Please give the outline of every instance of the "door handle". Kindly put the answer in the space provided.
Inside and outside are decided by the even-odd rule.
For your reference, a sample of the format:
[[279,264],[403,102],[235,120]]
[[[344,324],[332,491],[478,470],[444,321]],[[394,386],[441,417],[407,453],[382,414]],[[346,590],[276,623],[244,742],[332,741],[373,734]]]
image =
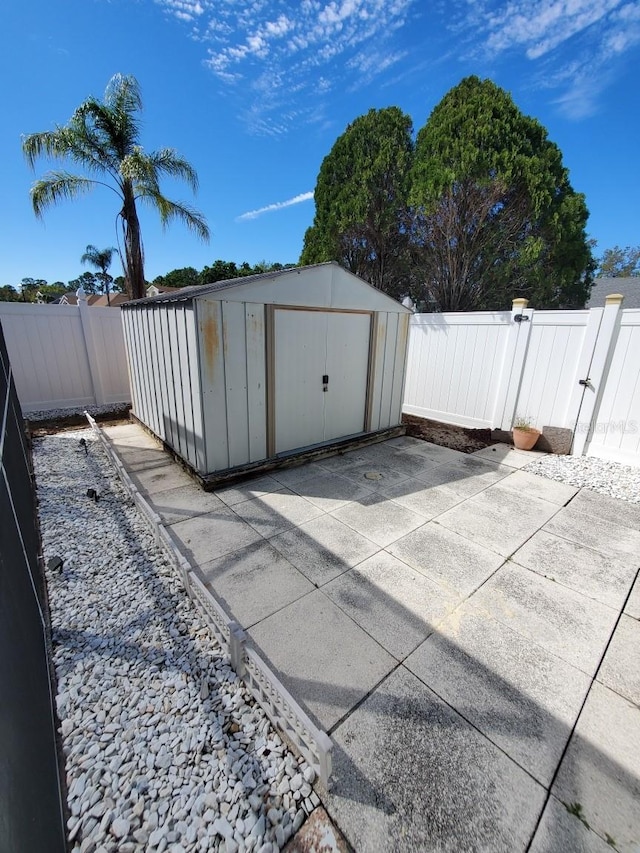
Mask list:
[[582,379],[578,380],[579,384],[586,387],[590,386],[590,379],[588,376],[586,379]]
[[322,375],[323,392],[327,392],[328,390],[328,386],[329,378],[328,374]]

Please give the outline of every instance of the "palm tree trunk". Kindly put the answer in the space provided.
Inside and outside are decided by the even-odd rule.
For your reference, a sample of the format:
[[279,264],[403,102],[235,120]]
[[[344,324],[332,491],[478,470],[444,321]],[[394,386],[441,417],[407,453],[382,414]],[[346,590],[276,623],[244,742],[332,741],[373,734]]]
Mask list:
[[134,299],[144,298],[145,293],[144,262],[140,226],[138,218],[133,190],[130,185],[125,185],[123,189],[124,201],[122,211],[124,230],[125,256],[126,268],[125,273],[129,295]]

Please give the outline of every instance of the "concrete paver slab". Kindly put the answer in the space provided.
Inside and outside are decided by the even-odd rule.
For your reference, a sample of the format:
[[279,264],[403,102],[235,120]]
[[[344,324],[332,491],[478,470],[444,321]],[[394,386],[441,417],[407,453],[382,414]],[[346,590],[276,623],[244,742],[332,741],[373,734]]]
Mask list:
[[640,709],[596,681],[592,687],[551,791],[557,799],[580,812],[591,828],[603,838],[611,838],[615,850],[635,853],[640,843]]
[[316,475],[324,472],[324,470],[318,462],[306,462],[301,464],[286,468],[274,470],[270,475],[284,486],[288,488],[293,488],[293,484],[299,483],[300,481],[308,479]]
[[438,460],[432,459],[418,453],[405,452],[397,449],[389,448],[385,454],[380,456],[380,462],[390,468],[410,477],[414,477],[421,472],[427,471],[432,469],[440,464]]
[[371,464],[375,460],[379,460],[376,449],[377,445],[369,446],[345,452],[340,452],[331,456],[320,459],[317,464],[325,470],[331,471],[337,473],[344,473],[345,470],[359,464]]
[[357,503],[350,503],[333,512],[333,516],[382,547],[389,545],[397,539],[424,523],[424,518],[408,509],[395,503],[376,493],[366,497]]
[[506,626],[463,605],[452,614],[405,661],[404,665],[546,787],[550,784],[591,682],[588,676]]
[[413,444],[403,448],[404,452],[418,454],[439,464],[463,460],[467,455],[459,451],[425,441],[420,441],[420,444]]
[[633,588],[626,605],[624,612],[633,618],[640,620],[640,573],[636,578]]
[[130,477],[137,487],[148,494],[153,494],[162,491],[192,484],[195,482],[177,463],[169,461],[167,464],[130,472]]
[[253,641],[275,669],[286,687],[298,701],[302,703],[323,728],[330,729],[374,688],[398,663],[358,626],[320,590],[315,590],[254,626],[250,631]]
[[406,435],[402,435],[388,440],[384,443],[391,447],[404,450],[413,449],[420,449],[425,444],[425,440]]
[[281,553],[300,571],[317,586],[322,586],[378,551],[379,546],[357,533],[346,525],[329,515],[322,515],[306,523],[288,530],[270,539],[270,543]]
[[384,486],[379,492],[397,503],[422,516],[424,520],[431,520],[459,503],[461,498],[449,489],[437,486],[429,486],[420,480],[409,478],[399,483]]
[[233,505],[233,510],[258,532],[266,538],[276,535],[291,527],[304,523],[321,514],[322,510],[299,495],[288,489],[284,489],[277,492],[269,493],[245,502]]
[[210,586],[217,598],[225,605],[227,610],[245,629],[315,589],[312,584],[277,551],[266,542],[261,540],[217,559],[199,566],[197,572],[203,582]]
[[409,565],[435,580],[450,592],[461,597],[467,597],[504,563],[503,557],[475,543],[436,523],[430,523],[422,526],[393,543],[388,549],[393,554]]
[[512,563],[506,563],[470,599],[471,603],[496,619],[589,675],[594,674],[615,624],[617,612],[603,604]]
[[357,853],[378,853],[382,851],[456,851],[488,851],[508,853],[525,849],[544,801],[544,789],[402,666],[393,673],[335,730],[334,771],[335,783],[324,804]]
[[562,803],[552,796],[548,802],[528,853],[611,853],[615,849],[592,830]]
[[117,445],[117,452],[126,469],[130,471],[140,470],[167,464],[173,461],[166,451],[161,446],[149,447],[141,447],[137,445],[121,445]]
[[202,565],[216,558],[232,552],[261,539],[260,535],[227,507],[172,524],[169,529],[178,547],[194,565]]
[[160,441],[145,430],[144,428],[137,424],[130,423],[111,426],[102,426],[101,429],[114,446],[131,444],[142,447],[161,446]]
[[492,464],[483,460],[475,460],[470,456],[463,461],[445,463],[435,468],[420,472],[415,476],[429,486],[447,488],[461,500],[471,497],[482,491],[513,473],[513,468]]
[[242,502],[271,493],[279,491],[283,489],[283,485],[271,476],[266,475],[260,477],[241,482],[231,486],[216,490],[215,494],[227,505],[231,507]]
[[559,482],[522,470],[516,470],[501,481],[501,486],[541,499],[548,501],[558,506],[563,506],[575,496],[579,488]]
[[640,706],[640,623],[629,616],[623,614],[616,628],[602,664],[597,676],[598,680],[614,691]]
[[640,504],[623,501],[583,488],[571,503],[571,508],[585,513],[620,526],[629,527],[636,531],[640,529]]
[[350,467],[343,472],[343,476],[349,479],[359,485],[364,485],[373,491],[380,491],[386,487],[403,481],[407,479],[409,475],[392,468],[378,460],[374,459],[371,461],[358,464]]
[[457,604],[457,597],[449,595],[440,587],[421,573],[414,571],[391,555],[383,551],[371,557],[325,586],[324,591],[333,601],[382,645],[395,658],[402,660],[425,639]]
[[498,443],[474,452],[472,455],[477,458],[482,458],[518,469],[530,463],[544,454],[534,450],[528,451],[522,451],[503,443]]
[[353,500],[358,500],[366,495],[371,494],[372,490],[366,486],[365,482],[357,483],[333,472],[322,470],[321,473],[315,473],[310,477],[297,482],[291,485],[291,489],[325,512],[331,511]]
[[438,522],[479,544],[504,556],[509,556],[529,538],[558,511],[556,506],[548,502],[506,489],[499,482],[438,517]]
[[560,510],[554,518],[544,526],[546,531],[561,536],[622,560],[637,569],[640,565],[640,531],[616,524],[610,521],[600,519],[574,508],[574,500],[570,505]]
[[204,491],[196,482],[191,484],[155,493],[149,496],[149,502],[152,507],[160,516],[165,524],[171,524],[195,516],[221,509],[225,506],[215,494]]
[[572,541],[547,532],[543,529],[539,531],[514,554],[512,559],[517,563],[614,608],[620,608],[626,597],[635,572],[634,568],[628,564]]

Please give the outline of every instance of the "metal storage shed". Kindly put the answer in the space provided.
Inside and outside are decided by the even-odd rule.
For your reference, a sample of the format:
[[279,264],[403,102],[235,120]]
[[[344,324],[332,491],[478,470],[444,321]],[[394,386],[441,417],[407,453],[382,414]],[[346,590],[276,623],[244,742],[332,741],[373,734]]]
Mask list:
[[131,378],[133,414],[204,478],[251,466],[313,447],[328,445],[347,438],[374,433],[400,424],[410,310],[333,262],[251,276],[163,294],[124,305],[122,311]]

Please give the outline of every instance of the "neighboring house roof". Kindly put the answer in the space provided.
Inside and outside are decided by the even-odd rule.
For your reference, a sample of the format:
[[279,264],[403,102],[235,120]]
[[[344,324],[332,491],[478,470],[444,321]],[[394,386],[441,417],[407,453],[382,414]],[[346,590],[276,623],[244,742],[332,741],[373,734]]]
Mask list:
[[618,293],[623,294],[624,298],[621,308],[640,308],[640,276],[626,277],[607,277],[603,276],[595,279],[590,298],[586,306],[587,308],[604,307],[606,295]]
[[155,296],[164,293],[175,291],[177,289],[168,286],[152,284],[147,287],[146,292],[146,296],[149,297]]
[[[88,306],[109,307],[106,294],[93,294],[87,296],[86,302]],[[78,305],[78,298],[75,293],[64,294],[51,304],[72,305]],[[130,300],[126,294],[117,293],[109,295],[110,307],[117,307]]]

